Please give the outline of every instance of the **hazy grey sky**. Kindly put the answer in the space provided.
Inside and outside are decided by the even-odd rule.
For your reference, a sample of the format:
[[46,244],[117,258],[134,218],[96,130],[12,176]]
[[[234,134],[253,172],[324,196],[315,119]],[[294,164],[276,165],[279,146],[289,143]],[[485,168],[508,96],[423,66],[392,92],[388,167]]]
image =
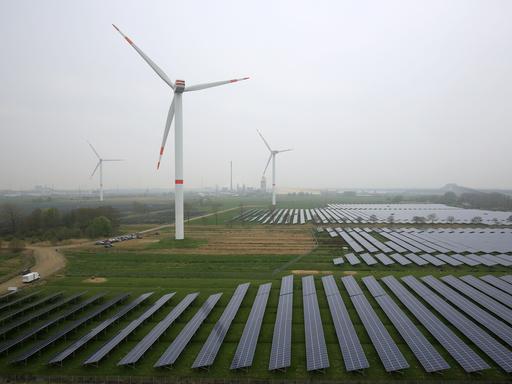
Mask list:
[[295,151],[278,156],[278,187],[438,187],[450,181],[473,187],[512,187],[512,129],[512,1],[479,0],[369,1],[52,1],[0,0],[0,32],[2,39],[0,73],[0,188],[29,188],[38,183],[64,188],[95,187],[98,180],[89,178],[96,161],[85,140],[91,140],[103,156],[126,158],[125,162],[105,165],[105,187],[170,187],[174,171],[172,130],[161,171],[155,172],[159,147],[172,92],[110,25],[114,22],[174,79],[184,79],[190,84],[251,75],[249,81],[184,95],[185,186],[229,184],[229,160],[233,159],[234,183],[258,185],[268,153],[254,130],[259,128],[275,148],[294,147]]

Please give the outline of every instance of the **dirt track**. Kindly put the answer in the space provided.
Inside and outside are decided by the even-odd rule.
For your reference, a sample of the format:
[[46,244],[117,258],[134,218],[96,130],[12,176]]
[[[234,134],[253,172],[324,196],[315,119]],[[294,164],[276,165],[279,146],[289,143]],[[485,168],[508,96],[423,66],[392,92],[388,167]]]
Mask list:
[[[48,246],[30,246],[26,248],[33,250],[34,254],[35,263],[31,270],[39,273],[42,279],[47,278],[65,267],[66,263],[66,259],[62,253],[56,250],[60,249],[76,248],[85,245],[89,245],[95,243],[87,240],[86,242],[63,246],[52,247]],[[8,287],[22,287],[23,283],[20,275],[8,280],[0,285],[0,294],[6,291]],[[169,224],[167,225],[162,225],[142,231],[140,232],[145,233],[156,231],[165,228],[174,226],[174,224]],[[192,218],[190,221],[214,215],[215,213],[214,213]],[[237,209],[239,208],[230,208],[216,213],[221,213]]]

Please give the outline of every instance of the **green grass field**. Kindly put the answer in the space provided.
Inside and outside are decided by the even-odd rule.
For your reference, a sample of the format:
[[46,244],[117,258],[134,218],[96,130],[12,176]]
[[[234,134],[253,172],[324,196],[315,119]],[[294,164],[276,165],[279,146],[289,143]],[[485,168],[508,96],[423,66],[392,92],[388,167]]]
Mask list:
[[[67,252],[68,266],[65,275],[53,278],[38,288],[46,293],[63,290],[68,293],[86,291],[88,296],[98,292],[108,292],[108,298],[120,292],[131,292],[131,300],[143,292],[155,292],[150,300],[113,326],[64,363],[63,367],[49,367],[45,364],[50,358],[117,310],[112,308],[105,316],[81,328],[66,341],[62,340],[47,349],[41,355],[29,360],[28,365],[10,366],[8,360],[30,346],[26,344],[0,357],[0,370],[1,374],[75,375],[168,376],[198,378],[312,379],[341,380],[441,380],[507,381],[511,379],[473,345],[472,347],[493,367],[480,375],[468,376],[422,326],[418,327],[445,358],[452,368],[441,375],[427,375],[408,347],[361,283],[367,297],[411,366],[401,374],[387,374],[384,369],[339,279],[348,271],[356,272],[356,279],[368,275],[379,277],[390,275],[398,277],[407,275],[422,276],[431,274],[435,276],[472,274],[479,275],[490,273],[501,275],[509,272],[506,268],[430,267],[370,267],[362,265],[357,267],[334,267],[332,258],[342,253],[340,240],[332,240],[325,234],[320,234],[318,248],[305,255],[206,255],[196,254],[186,255],[161,253],[172,241],[157,243],[148,251],[117,249],[79,250]],[[310,373],[306,372],[303,313],[300,276],[295,276],[292,341],[292,367],[285,372],[268,372],[268,365],[281,277],[297,270],[314,271],[334,275],[371,365],[364,375],[346,373],[319,274],[315,279],[318,297],[331,366],[325,373]],[[273,284],[257,348],[253,367],[246,371],[230,372],[229,367],[249,313],[259,284],[269,282]],[[237,284],[250,282],[251,286],[210,371],[192,371],[190,367],[217,320],[221,315]],[[141,360],[135,369],[116,366],[117,362],[140,340],[187,294],[193,292],[200,292],[198,299]],[[157,370],[152,366],[209,295],[222,291],[223,296],[180,357],[172,370]],[[144,324],[96,367],[82,367],[81,363],[106,341],[140,315],[161,295],[171,291],[177,293],[170,303]],[[84,281],[92,276],[103,277],[107,280],[102,283],[89,283]],[[67,322],[50,329],[49,334],[54,333]],[[470,345],[469,341],[450,325],[453,330]],[[405,308],[401,306],[414,322],[419,324]],[[40,337],[48,336],[44,333]]]

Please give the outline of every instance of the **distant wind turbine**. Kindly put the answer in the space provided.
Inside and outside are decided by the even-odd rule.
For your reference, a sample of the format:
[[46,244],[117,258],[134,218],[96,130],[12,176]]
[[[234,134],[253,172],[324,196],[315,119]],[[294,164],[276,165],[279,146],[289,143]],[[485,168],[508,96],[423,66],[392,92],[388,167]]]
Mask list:
[[103,184],[103,162],[107,162],[122,161],[122,159],[105,159],[101,158],[101,157],[93,146],[89,141],[88,143],[89,145],[99,160],[90,177],[92,178],[98,169],[99,167],[99,173],[100,195],[100,201],[104,201]]
[[272,206],[275,207],[276,205],[276,155],[283,152],[292,151],[293,149],[276,150],[272,150],[272,149],[259,130],[256,130],[269,150],[270,151],[270,155],[263,172],[263,177],[264,177],[267,169],[271,160],[272,160]]
[[184,183],[183,176],[183,128],[182,105],[182,96],[183,92],[195,91],[249,79],[248,77],[223,81],[194,85],[185,87],[185,80],[177,80],[174,82],[141,50],[134,44],[132,40],[122,33],[117,26],[113,25],[114,27],[136,51],[169,87],[174,91],[174,97],[171,103],[168,113],[163,136],[157,168],[159,168],[165,145],[174,115],[176,115],[175,128],[175,239],[180,240],[184,239],[184,200],[183,187]]

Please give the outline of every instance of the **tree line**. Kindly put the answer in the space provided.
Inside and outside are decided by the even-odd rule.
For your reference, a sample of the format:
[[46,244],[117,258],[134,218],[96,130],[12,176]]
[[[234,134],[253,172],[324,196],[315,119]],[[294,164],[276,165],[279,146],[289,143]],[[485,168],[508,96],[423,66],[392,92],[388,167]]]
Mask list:
[[59,241],[71,238],[77,238],[86,236],[92,238],[103,236],[109,236],[116,232],[119,228],[119,212],[112,207],[82,208],[74,209],[66,212],[62,212],[57,208],[49,208],[45,209],[37,208],[26,215],[17,205],[10,203],[5,203],[0,208],[0,236],[8,240],[15,238],[26,238],[38,240]]

